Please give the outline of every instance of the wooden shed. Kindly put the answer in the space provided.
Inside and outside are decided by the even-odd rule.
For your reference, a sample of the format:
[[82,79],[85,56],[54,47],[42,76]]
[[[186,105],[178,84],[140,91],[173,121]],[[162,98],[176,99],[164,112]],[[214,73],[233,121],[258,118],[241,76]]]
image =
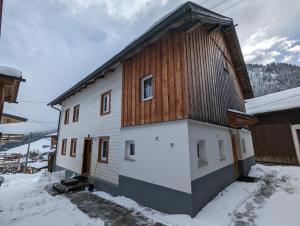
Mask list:
[[246,108],[248,113],[253,114],[258,118],[259,122],[255,125],[251,127],[256,161],[284,164],[300,164],[300,107],[300,87],[280,92],[246,100]]

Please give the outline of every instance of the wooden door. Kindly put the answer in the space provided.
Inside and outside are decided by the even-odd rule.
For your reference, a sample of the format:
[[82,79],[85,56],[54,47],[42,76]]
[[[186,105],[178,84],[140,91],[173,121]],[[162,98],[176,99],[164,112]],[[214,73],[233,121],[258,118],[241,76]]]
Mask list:
[[90,139],[85,139],[84,142],[83,156],[82,169],[82,175],[90,176],[91,160],[92,143],[92,140]]
[[237,150],[236,146],[236,142],[235,135],[233,135],[231,136],[232,146],[233,157],[234,165],[235,173],[236,177],[239,177],[240,175],[238,163]]

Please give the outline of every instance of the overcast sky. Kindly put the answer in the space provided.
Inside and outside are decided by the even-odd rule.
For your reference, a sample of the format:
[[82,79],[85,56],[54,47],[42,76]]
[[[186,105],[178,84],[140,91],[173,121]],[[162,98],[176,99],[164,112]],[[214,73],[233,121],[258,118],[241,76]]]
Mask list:
[[[57,127],[58,113],[45,105],[49,102],[100,66],[164,15],[185,1],[177,0],[42,0],[4,0],[2,31],[0,41],[0,65],[15,67],[22,71],[27,81],[21,85],[19,95],[19,104],[6,104],[5,113],[11,113],[28,118],[31,122],[30,128],[34,130],[44,130]],[[246,62],[265,64],[273,62],[286,62],[300,65],[300,31],[298,23],[300,19],[300,1],[292,0],[272,0],[267,1],[257,0],[200,0],[195,2],[220,13],[233,18],[238,25],[237,30]],[[42,103],[28,103],[33,101]]]

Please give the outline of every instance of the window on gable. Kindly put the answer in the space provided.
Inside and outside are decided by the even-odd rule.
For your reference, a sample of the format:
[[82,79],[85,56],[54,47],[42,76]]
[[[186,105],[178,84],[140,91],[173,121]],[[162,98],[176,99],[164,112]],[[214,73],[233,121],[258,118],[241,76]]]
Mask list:
[[76,149],[77,139],[76,138],[72,138],[71,141],[70,151],[70,155],[71,157],[75,157],[76,155]]
[[202,167],[207,165],[208,163],[206,153],[206,149],[205,140],[199,140],[197,143],[197,151],[198,163],[198,167]]
[[222,161],[226,159],[224,147],[224,141],[222,140],[218,140],[219,155],[219,160]]
[[142,91],[141,89],[142,100],[144,101],[149,100],[153,98],[153,76],[151,75],[149,75],[145,77],[142,80],[142,85],[141,83]]
[[105,115],[110,113],[111,99],[111,91],[110,91],[103,93],[101,96],[101,108],[100,115]]
[[73,122],[78,122],[79,118],[79,108],[80,110],[79,106],[81,105],[76,105],[75,107],[74,105],[73,112]]
[[242,149],[243,153],[246,153],[247,152],[245,139],[243,137],[242,140]]
[[68,124],[69,123],[69,119],[70,109],[66,109],[65,111],[64,120],[64,124]]
[[109,145],[109,137],[99,137],[98,155],[98,162],[108,163],[108,159]]
[[66,155],[67,140],[68,139],[63,139],[62,142],[61,151],[61,155]]
[[125,160],[130,160],[134,161],[135,159],[135,145],[134,141],[126,141],[125,144]]

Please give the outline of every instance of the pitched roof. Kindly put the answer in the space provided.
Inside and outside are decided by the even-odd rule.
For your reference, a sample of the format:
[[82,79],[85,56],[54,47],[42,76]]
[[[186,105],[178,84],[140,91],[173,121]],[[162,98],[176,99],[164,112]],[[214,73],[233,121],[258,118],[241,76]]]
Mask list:
[[168,31],[180,27],[184,27],[187,29],[199,23],[214,25],[220,25],[227,28],[224,32],[225,38],[232,52],[231,52],[235,69],[241,85],[245,98],[249,98],[253,97],[253,94],[245,63],[243,57],[232,19],[209,10],[191,2],[186,2],[168,14],[158,21],[148,29],[143,34],[133,41],[117,54],[93,72],[48,104],[52,106],[60,103],[66,99],[91,83],[102,77],[112,69],[118,65],[122,59],[129,56],[142,47]]
[[300,87],[290,89],[283,91],[255,98],[245,100],[246,109],[247,113],[252,114],[261,114],[271,112],[300,108]]

